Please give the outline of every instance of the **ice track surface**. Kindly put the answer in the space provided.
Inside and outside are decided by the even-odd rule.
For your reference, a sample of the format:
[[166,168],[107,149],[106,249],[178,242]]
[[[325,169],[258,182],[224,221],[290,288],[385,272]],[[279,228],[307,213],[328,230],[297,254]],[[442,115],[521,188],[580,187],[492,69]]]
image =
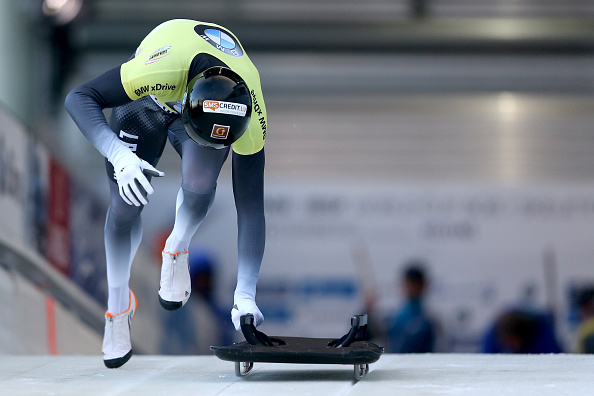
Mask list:
[[135,356],[120,369],[105,369],[100,356],[3,356],[0,360],[0,395],[112,395],[202,395],[262,396],[267,395],[460,395],[484,396],[495,395],[586,395],[591,391],[594,380],[594,356],[582,355],[492,355],[463,354],[392,355],[387,354],[371,366],[369,374],[359,382],[353,382],[353,366],[255,363],[254,369],[246,378],[235,377],[233,363],[219,360],[213,356],[180,357],[176,356]]

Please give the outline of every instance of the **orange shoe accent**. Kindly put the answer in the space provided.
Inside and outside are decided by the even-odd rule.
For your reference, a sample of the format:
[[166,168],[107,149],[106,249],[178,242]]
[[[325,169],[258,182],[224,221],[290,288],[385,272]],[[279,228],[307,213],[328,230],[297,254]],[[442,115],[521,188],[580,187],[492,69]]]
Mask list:
[[[180,254],[183,254],[180,252],[174,252],[176,253],[170,252],[166,252],[168,251],[163,250],[163,253],[170,254],[174,256],[176,256]],[[185,254],[189,252],[188,251],[184,251],[186,252],[182,252]]]
[[[131,320],[133,319],[136,313],[137,309],[137,300],[135,296],[135,295],[131,289],[130,290],[131,297],[133,296],[134,298],[135,304],[135,308],[132,317],[129,319]],[[132,298],[131,298],[130,297],[130,301],[128,309],[126,312],[128,312],[131,308]]]
[[[132,298],[130,298],[129,301],[129,305],[127,310],[121,313],[113,315],[108,311],[106,311],[106,316],[110,317],[108,318],[112,318],[115,316],[121,315],[127,313],[131,308]],[[134,293],[133,293],[131,289],[129,289],[130,294],[133,296],[136,303],[135,309],[131,319],[132,320],[136,313],[137,301],[137,300]]]

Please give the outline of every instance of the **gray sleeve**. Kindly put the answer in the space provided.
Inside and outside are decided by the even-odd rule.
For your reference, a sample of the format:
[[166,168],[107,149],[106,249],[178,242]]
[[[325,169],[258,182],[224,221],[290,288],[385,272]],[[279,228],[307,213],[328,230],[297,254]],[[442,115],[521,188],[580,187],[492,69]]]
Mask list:
[[120,150],[125,147],[110,128],[103,113],[102,109],[116,107],[131,102],[121,83],[120,76],[120,66],[107,72],[93,80],[74,89],[68,94],[65,100],[65,108],[83,134],[104,157],[110,159]]
[[265,163],[264,148],[260,152],[250,155],[240,155],[234,152],[232,168],[233,188],[238,221],[238,289],[244,296],[254,298],[255,290],[265,246],[264,186],[264,167]]

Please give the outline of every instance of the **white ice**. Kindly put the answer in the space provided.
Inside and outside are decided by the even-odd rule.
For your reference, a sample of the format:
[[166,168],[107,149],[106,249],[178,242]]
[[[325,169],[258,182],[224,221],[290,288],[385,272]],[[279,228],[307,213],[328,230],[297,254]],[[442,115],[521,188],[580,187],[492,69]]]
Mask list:
[[307,365],[256,363],[251,373],[242,378],[234,376],[234,363],[219,360],[213,356],[180,357],[176,356],[135,356],[124,366],[118,369],[105,369],[100,356],[2,356],[0,363],[0,395],[78,395],[140,395],[144,396],[161,395],[201,395],[263,396],[268,395],[454,395],[459,396],[526,395],[587,395],[591,391],[594,377],[594,356],[582,355],[489,355],[467,354],[421,354],[417,355],[385,355],[377,362],[371,365],[371,372],[359,382],[353,381],[353,367],[337,365]]

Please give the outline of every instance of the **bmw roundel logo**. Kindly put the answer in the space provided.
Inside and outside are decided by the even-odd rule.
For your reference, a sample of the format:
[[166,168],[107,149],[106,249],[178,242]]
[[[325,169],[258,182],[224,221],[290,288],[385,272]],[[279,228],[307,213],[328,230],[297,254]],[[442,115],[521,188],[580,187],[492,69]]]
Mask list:
[[229,32],[222,29],[204,25],[196,25],[194,29],[197,34],[214,47],[220,51],[234,57],[239,57],[243,56],[243,51],[241,47]]
[[221,46],[227,49],[234,49],[236,46],[235,41],[227,34],[219,30],[215,29],[206,29],[204,32],[208,37],[211,40],[216,44]]

